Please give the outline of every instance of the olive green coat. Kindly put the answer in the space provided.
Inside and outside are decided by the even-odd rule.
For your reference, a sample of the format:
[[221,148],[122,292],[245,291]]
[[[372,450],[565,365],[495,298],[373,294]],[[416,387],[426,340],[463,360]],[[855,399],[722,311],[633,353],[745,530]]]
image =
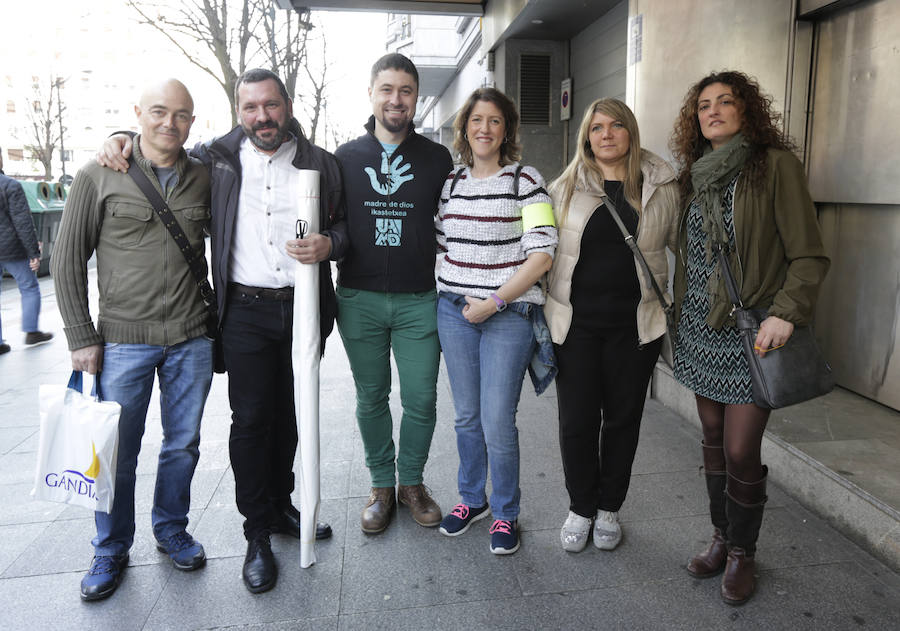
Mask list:
[[[184,257],[149,202],[129,175],[90,162],[76,176],[65,206],[58,239],[51,258],[51,269],[70,351],[105,342],[159,345],[173,345],[206,333],[207,311]],[[192,246],[202,253],[210,218],[209,177],[206,168],[182,152],[175,165],[178,181],[165,199]],[[95,328],[87,299],[87,263],[94,251],[97,258],[97,281],[99,292],[99,312]],[[134,144],[135,162],[162,195],[150,162],[142,157],[137,140]]]
[[[817,219],[816,210],[809,193],[803,168],[799,160],[789,151],[768,149],[766,175],[758,192],[750,189],[747,177],[739,176],[734,199],[734,223],[736,251],[731,253],[729,262],[739,287],[741,299],[745,307],[769,307],[769,314],[798,325],[808,324],[812,320],[820,287],[829,267],[829,259],[825,251]],[[673,288],[675,298],[676,318],[680,316],[680,307],[686,291],[685,264],[687,253],[686,217],[690,202],[681,211]],[[732,305],[725,288],[724,277],[720,276],[720,281],[713,296],[707,323],[715,329],[735,322],[731,315]]]

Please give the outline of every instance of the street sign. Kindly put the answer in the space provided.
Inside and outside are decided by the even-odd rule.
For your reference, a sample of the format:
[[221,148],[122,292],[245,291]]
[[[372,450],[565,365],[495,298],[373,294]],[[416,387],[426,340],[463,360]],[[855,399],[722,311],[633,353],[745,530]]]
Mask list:
[[560,119],[564,121],[570,119],[571,115],[571,85],[572,81],[571,78],[566,78],[561,83],[560,106]]

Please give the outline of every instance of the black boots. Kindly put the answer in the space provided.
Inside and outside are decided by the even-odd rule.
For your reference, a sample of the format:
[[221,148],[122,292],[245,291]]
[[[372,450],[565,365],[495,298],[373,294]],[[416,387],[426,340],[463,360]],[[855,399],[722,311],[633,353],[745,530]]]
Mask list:
[[726,467],[723,446],[708,446],[701,442],[707,488],[710,502],[710,516],[715,529],[712,540],[706,550],[696,555],[687,566],[687,571],[696,578],[708,578],[718,575],[725,566],[727,552],[725,538],[728,528],[728,519],[726,513],[726,500],[725,496],[726,478]]
[[766,492],[767,466],[762,466],[762,477],[754,482],[745,482],[728,473],[726,496],[728,554],[725,571],[722,581],[721,594],[725,603],[739,606],[751,598],[755,588],[755,563],[754,558],[758,536],[762,521],[764,506],[767,499]]

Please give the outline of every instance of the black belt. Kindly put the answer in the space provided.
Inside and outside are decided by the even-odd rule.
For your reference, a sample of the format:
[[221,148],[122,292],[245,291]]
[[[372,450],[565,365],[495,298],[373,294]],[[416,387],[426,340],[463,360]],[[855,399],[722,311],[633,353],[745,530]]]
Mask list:
[[228,287],[233,291],[238,292],[248,297],[272,301],[292,301],[294,294],[294,288],[289,286],[280,288],[266,288],[247,286],[237,283],[231,282]]

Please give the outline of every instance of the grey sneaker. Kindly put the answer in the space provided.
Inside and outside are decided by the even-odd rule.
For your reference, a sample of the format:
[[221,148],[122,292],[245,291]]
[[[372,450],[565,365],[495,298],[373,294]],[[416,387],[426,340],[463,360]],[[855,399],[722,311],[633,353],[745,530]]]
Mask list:
[[602,510],[598,510],[593,529],[593,543],[598,549],[605,550],[613,550],[618,546],[622,538],[622,529],[618,520],[618,513]]
[[591,528],[591,519],[579,515],[569,510],[567,518],[560,532],[560,539],[563,549],[569,552],[580,552],[585,548]]

